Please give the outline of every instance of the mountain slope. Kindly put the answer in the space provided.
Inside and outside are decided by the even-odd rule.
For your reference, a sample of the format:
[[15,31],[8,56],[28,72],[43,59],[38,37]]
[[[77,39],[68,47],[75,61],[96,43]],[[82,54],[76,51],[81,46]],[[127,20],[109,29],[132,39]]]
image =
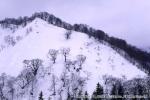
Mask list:
[[[17,19],[11,18],[7,18],[4,20],[0,21],[1,26],[6,29],[9,28],[14,30],[15,29],[11,27],[24,27],[30,23],[37,18],[39,18],[55,26],[64,28],[64,29],[77,31],[78,32],[82,32],[88,35],[90,36],[88,37],[93,37],[99,40],[100,41],[104,41],[108,43],[109,43],[110,46],[120,54],[123,56],[133,64],[138,63],[138,68],[139,68],[145,72],[149,74],[150,72],[150,53],[149,53],[127,43],[125,40],[119,39],[115,37],[111,37],[109,36],[104,32],[100,30],[95,29],[84,24],[76,24],[72,25],[61,20],[60,18],[56,17],[53,15],[46,12],[38,12],[40,13],[35,13],[30,17],[20,17]],[[124,52],[125,53],[120,52],[120,50]],[[26,30],[29,31],[30,31],[30,29]],[[12,46],[14,44],[13,42]],[[10,39],[13,40],[15,39]],[[20,41],[20,38],[19,39]]]
[[[59,78],[60,78],[63,72],[64,68],[64,59],[61,54],[60,52],[56,60],[56,64],[53,65],[51,61],[47,58],[47,56],[49,49],[55,49],[60,51],[61,49],[62,48],[70,48],[70,53],[68,59],[75,61],[77,55],[82,54],[86,56],[86,60],[80,73],[79,72],[80,76],[85,78],[88,77],[89,79],[86,83],[86,88],[88,92],[88,93],[92,94],[94,90],[96,83],[100,82],[103,83],[103,76],[108,75],[110,75],[114,77],[121,78],[125,77],[129,80],[139,76],[142,77],[147,76],[145,73],[140,70],[134,65],[128,61],[114,50],[106,43],[104,42],[100,42],[97,40],[93,38],[89,38],[88,35],[78,32],[73,31],[70,39],[66,40],[65,36],[66,30],[49,24],[45,21],[42,20],[38,18],[35,19],[35,20],[22,29],[18,30],[13,34],[21,33],[24,38],[16,43],[16,45],[7,48],[0,53],[0,69],[4,70],[0,70],[0,74],[4,72],[12,76],[16,76],[19,75],[22,70],[23,70],[24,66],[22,62],[26,59],[31,59],[38,58],[44,60],[43,65],[44,67],[53,66],[53,73]],[[39,89],[45,91],[46,94],[48,90],[49,89],[45,88],[49,86],[48,82],[51,81],[45,77],[44,81],[41,81]],[[26,35],[25,36],[27,28],[32,28],[32,31]]]
[[[16,62],[21,64],[24,59],[28,59],[37,58],[46,59],[47,56],[45,55],[47,54],[49,49],[56,49],[58,50],[64,47],[68,47],[71,48],[71,56],[73,56],[73,57],[79,54],[89,55],[89,61],[94,63],[87,65],[95,67],[100,65],[101,66],[110,66],[110,71],[112,68],[112,66],[118,66],[120,70],[120,68],[124,68],[123,66],[129,66],[129,68],[125,68],[128,71],[124,71],[124,73],[129,73],[130,69],[132,69],[132,67],[138,70],[135,66],[131,64],[117,53],[117,52],[110,48],[109,45],[100,43],[94,39],[89,39],[85,34],[77,32],[73,32],[70,40],[66,40],[65,38],[65,34],[66,30],[61,28],[56,27],[48,24],[40,19],[36,19],[31,23],[29,27],[32,27],[33,31],[27,36],[22,40],[17,43],[14,47],[11,47],[7,49],[0,53],[1,67],[2,65],[4,66],[0,68],[4,68],[7,64],[8,60],[12,65],[10,65],[11,68],[15,67],[20,66],[16,65]],[[28,26],[23,30],[20,32],[25,33]],[[97,65],[95,65],[96,61],[101,63]],[[133,75],[136,75],[136,73],[133,73]],[[110,61],[113,60],[112,62]],[[141,72],[140,70],[139,73]],[[4,57],[5,55],[5,59]]]

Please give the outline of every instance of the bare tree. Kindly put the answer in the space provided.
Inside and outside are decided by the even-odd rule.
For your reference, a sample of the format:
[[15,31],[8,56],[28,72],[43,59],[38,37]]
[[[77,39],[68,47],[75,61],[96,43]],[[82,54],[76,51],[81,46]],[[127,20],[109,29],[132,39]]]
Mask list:
[[4,39],[7,44],[10,45],[14,46],[16,43],[16,42],[13,36],[7,35],[9,36],[5,36]]
[[65,67],[69,72],[72,65],[72,61],[71,60],[67,60],[65,63]]
[[5,82],[6,78],[6,74],[5,73],[1,73],[3,74],[0,76],[0,100],[5,100],[4,92]]
[[55,64],[58,53],[58,50],[52,49],[50,49],[48,53],[48,58],[50,58],[53,62],[53,64]]
[[71,73],[70,81],[71,83],[70,82],[71,89],[70,87],[72,95],[72,96],[76,98],[77,94],[78,91],[82,91],[84,86],[85,86],[86,81],[87,80],[81,77],[76,73]]
[[32,27],[30,27],[26,29],[26,35],[28,35],[31,31],[32,33]]
[[14,88],[15,79],[16,78],[12,77],[8,80],[7,85],[9,89],[8,92],[9,92],[11,96],[11,100],[13,100],[14,99],[15,87]]
[[75,60],[76,61],[72,61],[72,64],[74,71],[76,68],[77,61]]
[[67,30],[65,34],[65,37],[67,40],[71,38],[72,31],[71,30]]
[[34,74],[27,69],[24,69],[21,73],[17,78],[17,82],[18,86],[20,86],[21,89],[23,89],[29,85],[33,80],[34,75],[32,75]]
[[25,60],[23,61],[25,65],[25,68],[29,70],[29,73],[30,71],[32,75],[29,75],[29,77],[32,77],[33,74],[33,78],[31,80],[31,89],[30,93],[33,99],[33,96],[36,84],[36,77],[40,67],[42,66],[42,63],[43,61],[39,59],[33,59],[31,60]]
[[25,67],[31,70],[34,76],[36,76],[38,71],[39,67],[43,65],[42,64],[43,61],[39,59],[35,59],[31,60],[24,60],[23,62],[25,65]]
[[65,63],[67,60],[67,56],[68,56],[70,52],[70,48],[63,48],[62,47],[61,52],[65,59]]
[[69,80],[69,76],[67,70],[66,69],[62,72],[61,77],[62,78],[60,78],[63,83],[63,87],[66,87],[64,86],[68,85]]
[[78,55],[77,58],[77,64],[79,65],[79,69],[82,69],[82,66],[86,59],[86,56],[85,56],[81,54],[82,55]]
[[58,89],[59,99],[60,100],[62,100],[63,96],[62,98],[63,88],[62,86]]
[[16,41],[20,41],[23,37],[19,36],[16,36]]
[[56,93],[56,87],[58,80],[58,78],[54,75],[52,75],[52,81],[50,89],[50,91],[53,91],[52,95],[54,95],[55,97]]

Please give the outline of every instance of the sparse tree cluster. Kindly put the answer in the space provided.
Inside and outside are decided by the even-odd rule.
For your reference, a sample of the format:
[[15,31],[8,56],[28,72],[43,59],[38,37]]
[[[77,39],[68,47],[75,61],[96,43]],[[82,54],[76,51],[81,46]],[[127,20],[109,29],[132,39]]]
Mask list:
[[54,64],[56,63],[56,59],[58,54],[58,50],[52,49],[50,49],[48,53],[48,58],[51,58],[49,59],[53,61],[53,65]]
[[[62,48],[60,51],[64,58],[65,66],[67,69],[67,70],[71,71],[70,70],[71,67],[75,69],[77,70],[75,71],[80,71],[81,70],[83,65],[86,60],[86,56],[85,56],[81,54],[77,55],[76,59],[77,58],[75,61],[71,61],[68,57],[70,52],[70,48]],[[50,58],[50,59],[53,63],[54,65],[56,62],[56,60],[59,52],[57,51],[59,50],[51,49],[50,49],[48,53],[48,58]]]
[[24,60],[23,63],[24,63],[26,68],[30,70],[31,70],[32,73],[35,77],[37,74],[38,70],[42,65],[42,60],[38,59],[35,59],[31,60]]
[[13,36],[7,35],[9,36],[5,36],[4,38],[5,44],[6,42],[9,46],[10,45],[14,46],[16,43],[15,38],[14,40]]
[[61,52],[64,57],[66,63],[67,59],[67,58],[70,52],[70,48],[63,48],[62,47]]
[[32,27],[30,27],[26,29],[26,34],[30,34],[28,33],[32,32]]
[[71,38],[72,31],[71,30],[67,30],[65,34],[65,39],[67,40]]
[[[50,79],[49,87],[46,88],[49,90],[49,98],[57,98],[57,97],[61,100],[67,99],[68,100],[102,100],[106,99],[100,97],[106,96],[110,96],[109,98],[111,100],[129,100],[125,98],[121,98],[125,95],[136,96],[147,96],[149,95],[150,83],[149,85],[150,79],[149,77],[143,78],[136,78],[132,80],[128,80],[118,79],[111,76],[104,76],[104,84],[102,85],[98,82],[92,95],[89,95],[88,92],[85,87],[86,87],[86,83],[88,79],[87,77],[81,77],[78,71],[76,71],[76,67],[74,70],[74,65],[75,67],[80,66],[77,64],[73,65],[74,61],[67,61],[69,60],[63,62],[68,64],[64,66],[64,69],[60,76],[61,77],[56,76],[54,72],[48,76]],[[36,85],[38,81],[37,78],[39,78],[38,74],[42,66],[42,60],[38,59],[33,59],[31,60],[25,60],[23,61],[24,65],[24,70],[15,78],[5,75],[7,74],[2,74],[0,77],[0,99],[3,100],[14,100],[22,98],[27,92],[31,98],[34,100],[34,98],[36,91]],[[44,98],[43,91],[38,94],[38,99],[40,100],[44,100],[46,99]],[[80,55],[80,57],[78,56],[82,62],[82,65],[84,61],[85,62],[86,57]],[[148,99],[142,98],[135,98],[131,100],[146,100]],[[116,96],[119,98],[116,98],[110,97],[112,96]],[[65,93],[66,97],[63,97]]]
[[21,73],[17,78],[17,82],[18,86],[20,86],[21,89],[23,89],[28,86],[29,86],[31,82],[32,82],[34,77],[32,73],[32,72],[27,69],[24,69]]
[[86,56],[82,55],[78,55],[77,58],[77,62],[79,66],[79,69],[82,69],[82,66],[86,59]]

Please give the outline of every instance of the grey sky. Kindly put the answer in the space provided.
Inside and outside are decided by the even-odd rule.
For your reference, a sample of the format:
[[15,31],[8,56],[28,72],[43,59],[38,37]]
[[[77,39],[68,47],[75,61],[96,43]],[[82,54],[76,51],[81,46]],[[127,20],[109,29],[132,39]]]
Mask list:
[[122,38],[126,40],[130,43],[139,47],[150,47],[150,38],[149,40],[150,34],[150,5],[150,1],[148,0],[0,0],[0,19],[2,19],[6,17],[17,17],[26,15],[29,16],[35,12],[44,11],[46,11],[53,14],[58,17],[70,23],[84,23],[99,29],[101,29],[111,35]]

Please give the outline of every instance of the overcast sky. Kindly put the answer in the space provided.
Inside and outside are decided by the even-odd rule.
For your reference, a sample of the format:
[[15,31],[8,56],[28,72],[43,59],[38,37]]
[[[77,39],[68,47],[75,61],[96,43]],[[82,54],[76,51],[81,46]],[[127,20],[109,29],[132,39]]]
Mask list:
[[150,47],[150,10],[150,1],[148,0],[0,0],[0,19],[4,19],[6,17],[17,17],[27,15],[27,16],[31,16],[34,12],[45,11],[46,11],[53,14],[58,17],[59,17],[63,20],[68,22],[72,24],[77,23],[84,23],[89,25],[98,29],[100,29],[113,36],[122,38],[126,40],[130,43],[139,47],[144,47],[142,48]]

